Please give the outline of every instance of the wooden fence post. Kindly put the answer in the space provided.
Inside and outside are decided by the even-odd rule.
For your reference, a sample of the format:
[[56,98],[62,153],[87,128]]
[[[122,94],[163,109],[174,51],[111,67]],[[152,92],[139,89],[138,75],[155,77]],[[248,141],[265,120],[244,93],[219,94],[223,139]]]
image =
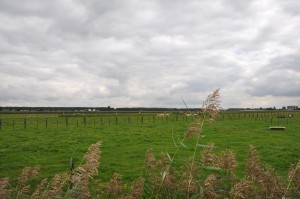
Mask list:
[[26,118],[24,118],[24,128],[25,130],[27,125],[26,124]]
[[68,118],[66,116],[66,127],[68,127]]
[[116,125],[118,125],[118,119],[116,115],[115,122],[116,120]]
[[86,117],[84,117],[84,126],[86,126]]

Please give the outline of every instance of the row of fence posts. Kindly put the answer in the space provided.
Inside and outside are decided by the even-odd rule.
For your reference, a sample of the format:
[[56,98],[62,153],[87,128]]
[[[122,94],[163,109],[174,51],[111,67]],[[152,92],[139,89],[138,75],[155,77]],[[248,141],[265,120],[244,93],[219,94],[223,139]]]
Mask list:
[[[27,127],[27,118],[24,118],[23,122],[24,128],[25,130]],[[68,127],[69,125],[69,118],[66,117],[65,120],[65,126]],[[45,118],[45,128],[48,128],[48,123],[49,125],[48,119],[49,118]],[[127,119],[127,123],[131,125],[132,121],[131,117],[128,117]],[[83,123],[85,127],[87,124],[87,120],[85,116],[83,119]],[[115,124],[118,125],[119,123],[118,117],[115,117]],[[108,124],[110,125],[112,124],[112,120],[109,116],[108,120]],[[103,125],[104,122],[102,116],[100,119],[100,125]],[[36,128],[39,128],[39,121],[37,118],[36,123]],[[144,118],[142,115],[140,122],[142,124],[144,124]],[[13,120],[12,123],[12,128],[15,129],[15,120]],[[79,122],[78,117],[76,121],[76,125],[77,127],[79,126]],[[2,129],[2,120],[0,117],[0,129]],[[188,121],[188,117],[184,117],[183,120],[187,122]],[[176,122],[179,120],[178,116],[177,114],[175,118]],[[153,121],[155,122],[157,118],[154,115],[153,117]],[[169,120],[168,116],[166,116],[164,121],[168,121]],[[96,120],[94,119],[93,123],[95,127],[96,125]],[[57,128],[59,123],[56,119],[56,126]],[[165,118],[161,118],[163,122],[164,119]],[[150,122],[150,118],[148,118],[149,120],[149,124]],[[137,120],[137,123],[139,123],[139,120]]]
[[[251,114],[251,117],[249,113],[249,115],[248,117],[255,120],[263,119],[267,120],[269,118],[269,114],[262,115],[258,115],[258,113],[255,118],[254,114]],[[65,119],[65,126],[68,127],[69,125],[69,120],[67,116]],[[24,127],[26,130],[27,126],[27,118],[24,118]],[[45,121],[45,128],[48,128],[48,119],[46,116]],[[244,120],[247,116],[244,113],[242,118],[240,114],[238,114],[238,117],[239,119],[244,118]],[[230,119],[232,120],[236,118],[236,116],[230,115],[228,115],[228,119]],[[127,123],[130,124],[132,123],[131,118],[132,117],[128,117],[127,119]],[[87,125],[87,121],[85,116],[83,119],[84,126],[86,126]],[[0,118],[0,119],[0,128],[1,130],[3,125],[2,118]],[[275,118],[271,117],[270,119],[270,123],[273,124]],[[144,117],[142,116],[140,121],[142,125],[143,123],[144,125]],[[115,124],[118,125],[119,121],[118,122],[118,117],[115,117]],[[112,121],[110,117],[108,119],[108,124],[111,125],[112,123]],[[186,115],[184,118],[183,116],[183,121],[188,121],[188,117]],[[103,125],[103,119],[104,118],[100,117],[100,124]],[[12,125],[13,130],[15,127],[15,120],[13,120]],[[36,123],[36,128],[40,127],[39,126],[39,120],[37,120]],[[79,126],[79,122],[78,117],[76,121],[76,125],[77,127]],[[286,124],[290,123],[289,122],[289,118],[287,116],[286,120]],[[225,114],[223,114],[220,116],[224,119],[226,118]],[[278,118],[277,123],[278,124],[279,124],[281,119],[284,119],[282,118]],[[176,115],[175,119],[176,123],[179,119],[178,120],[178,115]],[[59,123],[57,119],[56,122],[56,127],[58,127]],[[154,115],[153,117],[153,121],[154,121],[159,118],[156,118]],[[165,120],[168,121],[168,116],[167,117],[166,115]],[[94,127],[96,124],[96,122],[94,118]],[[164,120],[163,116],[162,118],[161,117],[162,121]],[[150,123],[150,119],[149,117],[149,121]],[[271,116],[273,116],[272,113]]]

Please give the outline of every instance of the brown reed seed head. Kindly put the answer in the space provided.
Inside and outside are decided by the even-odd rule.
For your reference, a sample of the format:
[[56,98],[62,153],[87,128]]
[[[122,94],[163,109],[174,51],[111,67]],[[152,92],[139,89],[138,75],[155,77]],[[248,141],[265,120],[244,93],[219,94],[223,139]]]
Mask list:
[[57,197],[62,195],[63,194],[63,190],[66,183],[68,179],[68,174],[66,173],[60,173],[62,174],[57,174],[51,179],[50,184],[50,188],[48,191],[49,196],[53,197]]
[[219,194],[217,192],[217,188],[218,188],[220,183],[219,182],[216,175],[214,174],[212,174],[208,176],[204,183],[204,185],[201,189],[201,192],[202,198],[212,199],[220,197],[219,196]]
[[88,149],[88,151],[84,156],[84,158],[86,162],[83,166],[83,168],[87,170],[88,177],[91,178],[96,175],[98,174],[98,168],[100,164],[99,159],[101,154],[100,147],[102,143],[103,142],[97,142],[96,144],[92,144]]
[[28,167],[24,168],[18,180],[18,184],[21,188],[27,185],[27,182],[35,177],[39,174],[40,167],[38,165],[36,166],[32,168],[33,167]]
[[249,180],[245,179],[244,179],[240,181],[236,183],[235,183],[230,192],[231,197],[233,198],[237,198],[244,199],[251,198],[255,196],[255,190],[253,182]]
[[217,161],[217,165],[222,169],[226,171],[230,171],[234,170],[237,166],[237,163],[235,155],[233,152],[233,151],[226,149],[226,150],[222,152],[219,156]]
[[188,138],[192,137],[201,133],[201,124],[202,120],[200,118],[196,118],[198,119],[194,119],[196,120],[192,122],[187,131],[184,135],[187,139]]
[[263,195],[267,195],[268,198],[273,199],[281,198],[283,195],[283,187],[281,183],[279,178],[275,175],[273,170],[269,168],[267,168],[266,171],[263,172],[258,181],[258,182],[261,186],[261,187],[263,194]]
[[151,169],[155,168],[156,161],[155,157],[151,148],[147,150],[145,160],[145,167],[146,169],[150,168]]
[[3,178],[1,179],[0,180],[0,198],[10,198],[13,191],[13,189],[12,191],[9,187],[9,178]]
[[213,123],[215,119],[219,116],[219,111],[221,108],[221,104],[220,106],[221,101],[219,100],[220,96],[219,90],[221,89],[216,89],[212,94],[208,95],[207,99],[203,102],[203,106],[202,107],[203,113],[207,119],[207,120],[209,123]]
[[36,188],[32,195],[31,194],[31,199],[38,199],[45,198],[49,198],[49,195],[45,192],[47,192],[47,187],[48,181],[47,179],[43,179]]
[[214,148],[215,148],[213,143],[208,143],[206,147],[202,150],[201,157],[201,161],[203,165],[210,166],[214,166],[216,165],[217,157],[214,153]]
[[197,192],[197,181],[196,183],[195,179],[187,180],[189,179],[184,179],[182,182],[180,189],[181,193],[187,197],[184,198],[190,198],[190,196],[191,196]]
[[124,189],[124,186],[121,180],[121,175],[117,173],[114,173],[112,178],[108,184],[106,188],[106,194],[108,198],[116,198],[120,196]]
[[86,179],[92,179],[93,177],[94,176],[98,174],[98,168],[100,164],[100,162],[99,161],[101,152],[100,151],[101,142],[97,142],[96,144],[92,144],[89,148],[87,153],[84,156],[84,164],[81,165],[74,170],[71,174],[71,180],[73,184],[77,184]]
[[262,177],[263,172],[263,168],[260,162],[260,156],[256,150],[254,146],[250,145],[248,151],[248,157],[246,165],[247,170],[247,174],[251,179],[252,181],[256,181],[261,175]]
[[190,196],[197,192],[197,180],[196,182],[198,172],[196,164],[193,158],[191,156],[186,162],[184,166],[183,165],[182,183],[180,187],[181,192],[185,195]]
[[[98,174],[98,168],[100,163],[99,161],[101,152],[100,151],[101,142],[98,142],[89,146],[87,153],[84,156],[84,163],[76,168],[75,170],[70,173],[70,182],[71,184],[70,189],[67,194],[70,194],[67,196],[79,198],[81,199],[90,197],[89,186],[89,180],[93,178],[94,176]],[[76,192],[74,191],[76,188]]]
[[175,191],[176,187],[176,179],[175,175],[171,172],[168,172],[165,177],[164,181],[163,182],[163,188],[167,191],[165,192],[172,193]]
[[192,177],[196,179],[198,170],[197,171],[197,166],[193,158],[194,157],[190,157],[186,162],[184,166],[183,167],[183,175],[182,173],[183,178],[190,179]]
[[135,183],[130,195],[133,196],[131,197],[137,199],[142,198],[143,191],[144,187],[144,179],[141,177],[139,177]]

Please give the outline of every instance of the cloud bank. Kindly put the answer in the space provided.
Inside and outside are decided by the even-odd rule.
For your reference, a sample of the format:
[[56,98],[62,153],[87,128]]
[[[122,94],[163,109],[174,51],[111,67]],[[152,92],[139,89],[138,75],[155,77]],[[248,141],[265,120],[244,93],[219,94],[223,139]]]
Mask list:
[[211,1],[207,0],[199,1],[164,0],[140,1],[135,0],[123,1],[119,0],[105,1],[92,0],[88,1],[70,0],[42,1],[38,0],[1,0],[0,5],[0,74],[0,106],[101,106],[124,107],[185,107],[181,99],[181,95],[190,107],[199,107],[206,96],[214,89],[220,88],[224,107],[261,107],[295,105],[300,104],[300,36],[300,5],[297,0],[283,1],[277,0],[255,1],[223,0]]

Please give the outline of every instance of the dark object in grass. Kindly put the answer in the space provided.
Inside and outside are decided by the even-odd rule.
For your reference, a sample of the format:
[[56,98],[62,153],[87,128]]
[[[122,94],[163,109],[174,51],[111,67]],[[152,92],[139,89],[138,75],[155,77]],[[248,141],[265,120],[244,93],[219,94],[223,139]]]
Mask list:
[[281,126],[272,126],[268,128],[272,129],[270,130],[284,131],[285,129],[285,127]]

